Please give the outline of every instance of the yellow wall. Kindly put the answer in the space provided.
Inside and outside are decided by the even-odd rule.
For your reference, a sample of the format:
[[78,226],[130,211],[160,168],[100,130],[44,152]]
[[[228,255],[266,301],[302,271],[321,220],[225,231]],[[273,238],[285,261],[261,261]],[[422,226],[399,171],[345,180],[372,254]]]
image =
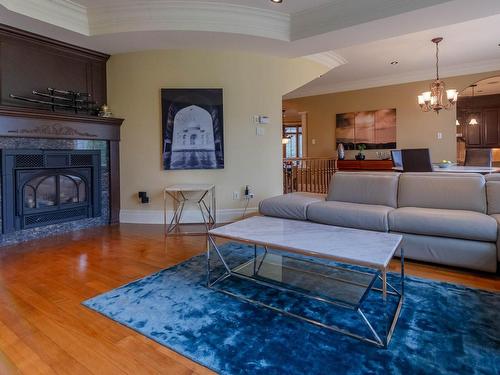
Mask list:
[[[256,207],[259,200],[282,192],[281,151],[281,115],[282,95],[316,78],[326,70],[323,66],[304,59],[286,59],[241,53],[225,52],[183,51],[164,50],[113,55],[108,62],[108,103],[115,116],[124,118],[120,155],[121,167],[121,200],[122,210],[156,210],[157,215],[162,208],[162,187],[177,183],[215,183],[219,209],[241,209],[245,202],[232,200],[232,191],[242,191],[244,185],[249,184],[256,195],[249,207]],[[225,169],[204,171],[163,171],[161,157],[162,149],[160,88],[224,88],[224,123]],[[259,114],[269,115],[271,121],[265,128],[265,136],[256,136],[256,127],[252,122],[252,117]],[[138,204],[137,191],[149,191],[152,200],[149,205]],[[157,222],[160,216],[156,215],[152,221]]]
[[[335,114],[340,113],[391,108],[397,108],[397,148],[430,148],[433,161],[456,159],[456,129],[455,125],[456,115],[455,110],[449,111],[442,110],[439,115],[432,113],[423,113],[417,104],[416,97],[419,93],[428,90],[430,80],[418,82],[375,88],[285,100],[284,107],[288,110],[303,112],[307,112],[308,142],[308,157],[322,157],[336,155],[335,144]],[[448,88],[455,88],[460,91],[478,80],[499,74],[499,71],[486,73],[448,78],[444,79]],[[438,131],[443,134],[443,138],[438,141],[437,136]],[[367,158],[374,157],[373,153],[367,152]],[[356,152],[352,152],[346,156],[352,158]]]

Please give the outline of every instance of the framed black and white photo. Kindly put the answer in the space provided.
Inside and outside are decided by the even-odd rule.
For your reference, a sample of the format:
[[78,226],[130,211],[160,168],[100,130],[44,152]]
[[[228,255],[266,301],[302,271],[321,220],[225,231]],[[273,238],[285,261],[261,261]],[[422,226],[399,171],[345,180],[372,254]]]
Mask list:
[[165,170],[214,169],[224,169],[223,117],[223,89],[161,89],[162,116],[163,150],[163,164]]

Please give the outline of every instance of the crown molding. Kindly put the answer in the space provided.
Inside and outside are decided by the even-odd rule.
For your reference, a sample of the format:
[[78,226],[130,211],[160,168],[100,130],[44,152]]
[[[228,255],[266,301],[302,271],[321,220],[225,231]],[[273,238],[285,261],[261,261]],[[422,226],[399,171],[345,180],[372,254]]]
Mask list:
[[338,54],[333,51],[329,51],[310,55],[304,57],[313,61],[323,65],[331,69],[332,69],[345,64],[348,62],[345,58]]
[[80,5],[69,0],[0,0],[0,5],[11,11],[87,36],[139,31],[200,31],[234,33],[267,38],[290,42],[291,19],[290,15],[275,11],[232,4],[200,1],[164,1],[158,0],[117,3],[87,7]]
[[[286,95],[284,99],[290,99],[334,93],[359,90],[394,85],[422,81],[434,79],[435,73],[434,69],[423,70],[393,75],[389,75],[360,80],[320,85],[315,86],[314,82],[296,90]],[[456,65],[441,68],[442,78],[487,72],[492,71],[500,70],[500,59],[496,59],[479,62]]]
[[10,11],[18,13],[28,17],[32,18],[84,35],[89,35],[89,25],[86,7],[68,0],[0,0],[0,4]]
[[332,1],[322,5],[310,8],[297,12],[292,15],[292,20],[291,40],[298,40],[351,27],[357,25],[375,21],[428,7],[444,4],[452,0],[430,0],[408,1],[380,0],[371,0],[366,2],[344,1]]
[[119,3],[97,6],[88,8],[90,31],[92,35],[108,34],[121,32],[171,30],[180,31],[197,31],[220,32],[249,35],[286,41],[290,41],[290,15],[274,11],[224,3],[220,3],[197,1],[153,1],[137,3]]

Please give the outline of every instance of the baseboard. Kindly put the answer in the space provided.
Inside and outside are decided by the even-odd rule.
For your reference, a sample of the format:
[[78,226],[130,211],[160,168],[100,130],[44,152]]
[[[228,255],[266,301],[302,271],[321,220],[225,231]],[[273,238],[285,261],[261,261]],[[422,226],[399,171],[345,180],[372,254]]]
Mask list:
[[[120,222],[123,223],[148,224],[163,224],[164,220],[164,214],[162,210],[120,210]],[[244,209],[222,209],[217,211],[217,223],[223,223],[232,222],[241,219],[244,213]],[[191,209],[184,211],[181,221],[183,223],[198,223],[202,222],[201,212]],[[255,214],[259,210],[256,208],[248,208],[246,211],[246,215]],[[172,218],[173,213],[170,209],[167,213],[167,219],[169,223]]]

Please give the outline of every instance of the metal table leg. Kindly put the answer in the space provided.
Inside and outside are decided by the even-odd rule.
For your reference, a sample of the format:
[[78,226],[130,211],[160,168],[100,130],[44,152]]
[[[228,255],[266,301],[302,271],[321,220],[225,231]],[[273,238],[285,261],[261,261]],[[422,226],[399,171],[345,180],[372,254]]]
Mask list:
[[[387,273],[385,270],[379,277],[383,283],[382,288],[376,288],[372,286],[371,290],[381,292],[384,306],[384,315],[387,326],[383,333],[379,335],[359,306],[355,311],[363,323],[370,331],[371,337],[358,334],[334,325],[328,325],[317,320],[293,313],[235,293],[216,286],[220,282],[233,275],[236,277],[255,282],[259,284],[283,291],[295,293],[313,299],[339,306],[344,307],[342,303],[326,300],[322,298],[305,294],[296,290],[288,288],[286,285],[280,286],[267,282],[261,278],[258,279],[238,273],[238,269],[241,265],[231,269],[226,262],[215,241],[213,236],[209,234],[207,246],[207,287],[261,307],[265,307],[287,316],[293,317],[329,330],[342,333],[349,336],[375,345],[382,348],[387,348],[390,341],[400,313],[404,296],[404,253],[401,249],[401,292],[394,288],[391,284],[387,282]],[[212,249],[223,265],[225,272],[214,281],[211,281],[211,257]],[[398,297],[398,302],[396,310],[392,316],[387,316],[388,305],[387,296],[389,295]],[[257,246],[254,246],[253,256],[254,268],[253,272],[255,277],[259,274],[260,267],[268,251],[267,247],[264,247],[265,252],[263,258],[258,267],[255,267],[257,256]]]

